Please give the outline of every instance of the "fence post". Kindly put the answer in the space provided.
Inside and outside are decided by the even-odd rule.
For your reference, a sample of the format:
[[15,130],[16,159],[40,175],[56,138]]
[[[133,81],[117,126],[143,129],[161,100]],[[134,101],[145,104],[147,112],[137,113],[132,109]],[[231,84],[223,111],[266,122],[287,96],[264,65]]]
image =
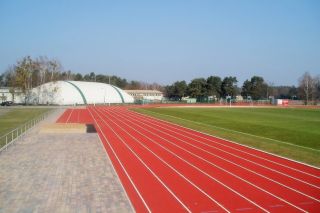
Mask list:
[[[18,139],[22,138],[23,134],[24,136],[28,130],[33,128],[35,125],[43,120],[44,120],[48,113],[45,113],[40,116],[28,121],[29,122],[24,123],[23,126],[20,126],[8,133],[2,137],[0,139],[5,137],[5,149],[7,152],[8,148],[8,144],[14,143],[14,140],[18,140]],[[9,140],[9,136],[10,138],[12,140]]]

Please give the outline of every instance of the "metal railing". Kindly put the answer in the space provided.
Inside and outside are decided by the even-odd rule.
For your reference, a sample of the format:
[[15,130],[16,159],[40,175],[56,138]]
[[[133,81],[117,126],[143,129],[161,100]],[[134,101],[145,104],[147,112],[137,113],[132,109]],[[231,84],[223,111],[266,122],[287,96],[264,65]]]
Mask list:
[[51,111],[52,110],[49,111],[44,113],[37,117],[33,119],[28,121],[25,123],[14,129],[2,136],[0,136],[0,152],[4,150],[7,150],[9,146],[19,139],[35,126],[41,121],[45,119],[49,114]]

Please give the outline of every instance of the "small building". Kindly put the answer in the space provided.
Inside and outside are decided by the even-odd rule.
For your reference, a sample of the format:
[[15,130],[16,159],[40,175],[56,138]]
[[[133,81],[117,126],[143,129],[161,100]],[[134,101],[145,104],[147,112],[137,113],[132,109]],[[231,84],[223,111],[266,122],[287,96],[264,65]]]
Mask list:
[[25,102],[25,95],[19,89],[15,89],[14,92],[8,87],[3,87],[1,88],[0,89],[0,103],[7,101],[11,101],[16,104],[20,104]]
[[288,106],[289,102],[289,100],[287,99],[274,99],[274,100],[273,104],[276,105]]
[[[239,95],[237,95],[235,99],[237,101],[243,101],[244,100],[243,96]],[[251,101],[251,96],[250,99]]]
[[197,99],[195,98],[186,97],[182,97],[182,99],[181,100],[187,103],[196,103],[197,101]]
[[139,100],[147,100],[156,102],[159,101],[159,102],[162,101],[163,97],[163,93],[161,91],[155,90],[123,90],[127,93],[133,97],[136,101]]

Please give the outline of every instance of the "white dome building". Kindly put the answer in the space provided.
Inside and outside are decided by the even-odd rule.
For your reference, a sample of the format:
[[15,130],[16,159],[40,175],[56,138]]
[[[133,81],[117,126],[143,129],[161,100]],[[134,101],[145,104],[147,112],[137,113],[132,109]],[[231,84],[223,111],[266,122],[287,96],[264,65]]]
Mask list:
[[109,84],[93,82],[73,81],[57,81],[53,82],[49,82],[34,88],[29,96],[28,101],[31,104],[45,104],[64,105],[87,104],[97,104],[120,103],[133,103],[134,101],[133,97],[126,93],[126,92],[119,88]]

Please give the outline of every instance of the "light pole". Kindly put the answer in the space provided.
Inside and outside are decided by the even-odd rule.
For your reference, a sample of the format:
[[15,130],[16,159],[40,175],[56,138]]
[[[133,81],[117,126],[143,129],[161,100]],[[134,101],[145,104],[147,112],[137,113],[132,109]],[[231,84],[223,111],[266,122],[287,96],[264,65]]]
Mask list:
[[229,94],[226,98],[228,102],[228,98],[230,102],[229,103],[230,105],[229,106],[231,107],[231,96]]
[[[111,87],[110,80],[110,75],[108,75],[109,85],[109,89]],[[110,107],[110,97],[108,97],[108,104]]]

